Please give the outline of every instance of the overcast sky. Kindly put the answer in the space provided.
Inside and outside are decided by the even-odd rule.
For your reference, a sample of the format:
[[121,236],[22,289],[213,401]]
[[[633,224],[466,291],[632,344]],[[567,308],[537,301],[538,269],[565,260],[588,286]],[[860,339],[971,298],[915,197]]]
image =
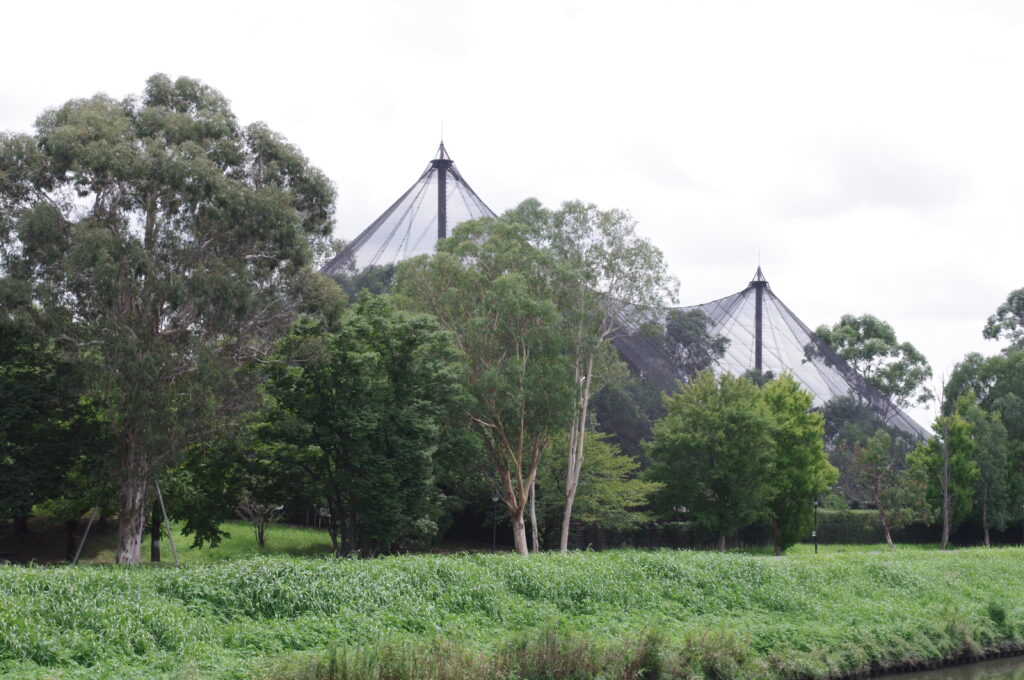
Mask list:
[[[850,313],[879,315],[926,354],[939,378],[968,351],[997,352],[1000,346],[980,338],[984,321],[1012,290],[1024,286],[1024,2],[728,2],[481,2],[206,2],[21,2],[5,5],[0,57],[0,129],[29,132],[37,114],[68,99],[101,92],[117,97],[139,92],[154,72],[197,77],[227,95],[242,123],[263,120],[299,147],[338,184],[337,236],[351,239],[417,179],[442,137],[462,173],[481,197],[498,213],[531,195],[552,206],[573,197],[631,211],[642,233],[663,249],[681,285],[680,303],[693,305],[745,288],[759,261],[775,293],[812,328]],[[927,425],[930,412],[914,412]]]

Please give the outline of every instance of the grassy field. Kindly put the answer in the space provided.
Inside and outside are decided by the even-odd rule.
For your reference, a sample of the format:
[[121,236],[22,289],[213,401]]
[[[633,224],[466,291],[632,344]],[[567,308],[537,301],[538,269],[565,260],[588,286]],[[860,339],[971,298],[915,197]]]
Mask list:
[[1024,551],[1017,549],[975,549],[946,553],[918,550],[808,554],[802,549],[787,557],[664,551],[546,554],[523,559],[510,555],[418,555],[360,561],[323,558],[258,556],[190,564],[181,570],[106,567],[0,567],[0,677],[15,678],[467,678],[814,678],[1021,646],[1024,641]]
[[[272,525],[267,531],[265,549],[257,545],[253,529],[247,522],[227,522],[223,527],[229,534],[217,547],[191,548],[192,538],[181,535],[178,524],[174,526],[173,533],[181,561],[187,563],[204,563],[262,555],[322,556],[331,554],[332,550],[329,536],[325,531],[287,525]],[[0,538],[0,552],[16,555],[20,561],[34,560],[43,563],[62,563],[64,559],[64,538],[62,526],[42,523],[33,527],[33,533],[20,541],[10,536]],[[116,528],[110,527],[105,531],[95,528],[90,532],[80,558],[82,564],[112,564],[115,560],[117,541]],[[173,564],[171,549],[165,535],[162,544],[162,562]],[[147,532],[142,543],[142,560],[149,563],[150,540]]]

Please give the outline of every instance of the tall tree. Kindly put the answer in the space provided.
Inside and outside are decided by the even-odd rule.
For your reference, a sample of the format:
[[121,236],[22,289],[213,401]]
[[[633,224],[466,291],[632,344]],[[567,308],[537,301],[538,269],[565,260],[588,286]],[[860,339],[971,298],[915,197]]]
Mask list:
[[1009,514],[1009,463],[1008,456],[1009,442],[1007,432],[998,413],[989,413],[980,407],[973,392],[968,392],[956,401],[956,413],[970,425],[973,444],[973,460],[978,469],[977,486],[975,496],[976,506],[980,509],[984,546],[991,547],[990,527],[1005,528]]
[[289,445],[288,459],[306,472],[310,486],[321,485],[330,514],[329,528],[336,554],[377,555],[430,524],[436,494],[433,479],[433,455],[439,446],[444,418],[460,401],[460,367],[451,337],[429,316],[396,310],[389,299],[364,293],[352,309],[344,314],[336,332],[326,332],[320,321],[301,321],[281,344],[278,361],[269,365],[268,392],[276,403],[264,433],[267,439]]
[[937,509],[942,521],[941,547],[944,551],[948,546],[950,536],[954,528],[966,519],[974,505],[974,491],[979,475],[977,466],[973,458],[975,445],[971,435],[971,425],[959,415],[955,413],[937,418],[933,427],[936,435],[921,445],[907,457],[911,467],[922,471],[928,480],[928,498],[933,509]]
[[552,252],[556,266],[557,298],[565,323],[572,355],[573,384],[576,388],[573,403],[573,424],[567,444],[564,508],[560,544],[560,551],[567,552],[571,517],[584,461],[592,395],[600,388],[604,375],[602,358],[615,358],[611,339],[624,328],[636,324],[675,295],[675,281],[669,274],[661,251],[636,233],[636,223],[628,213],[621,210],[601,210],[596,205],[575,201],[564,202],[556,211],[547,211],[534,199],[529,199],[506,215],[533,225],[537,245]]
[[656,504],[664,515],[673,515],[684,506],[697,525],[717,536],[720,550],[724,550],[726,538],[756,520],[765,516],[767,502],[772,496],[772,461],[774,420],[757,386],[749,380],[726,374],[717,379],[709,370],[700,373],[676,394],[665,399],[668,414],[654,425],[654,438],[645,448],[653,463],[648,473],[651,480],[664,483],[664,488],[654,496]]
[[569,428],[573,403],[572,367],[568,359],[564,321],[554,300],[557,292],[550,255],[530,242],[528,227],[504,220],[484,219],[460,224],[449,237],[438,243],[436,254],[403,262],[396,273],[396,289],[412,308],[433,314],[452,334],[466,364],[466,387],[472,398],[464,413],[472,429],[477,432],[489,457],[497,491],[510,516],[516,552],[528,554],[524,516],[542,453],[553,437]]
[[821,325],[814,331],[826,344],[896,406],[902,409],[925,404],[935,398],[926,384],[933,374],[925,357],[909,342],[899,342],[891,325],[869,314],[860,316],[844,315],[834,326]]
[[95,362],[93,386],[105,396],[115,437],[120,480],[118,562],[138,563],[150,481],[190,443],[206,438],[224,418],[247,408],[253,375],[235,369],[269,350],[275,338],[286,329],[300,306],[299,288],[317,285],[307,269],[310,240],[327,238],[332,224],[334,192],[330,182],[295,149],[261,123],[240,127],[224,96],[196,80],[155,75],[148,80],[143,94],[120,102],[103,95],[71,101],[40,116],[33,135],[0,136],[0,246],[5,274],[31,284],[34,302],[49,312],[62,340]]
[[811,411],[812,395],[801,388],[792,375],[784,374],[780,378],[767,382],[762,389],[762,398],[772,418],[771,439],[772,468],[771,481],[772,490],[767,505],[769,517],[772,523],[775,554],[780,556],[784,550],[806,536],[811,526],[814,500],[819,498],[838,478],[838,471],[829,462],[823,446],[824,427],[822,414]]

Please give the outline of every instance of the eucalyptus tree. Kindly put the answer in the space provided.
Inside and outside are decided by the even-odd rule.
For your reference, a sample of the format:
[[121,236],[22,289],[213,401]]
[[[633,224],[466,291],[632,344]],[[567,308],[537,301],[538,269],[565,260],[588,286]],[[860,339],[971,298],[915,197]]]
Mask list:
[[1024,287],[1011,292],[1003,303],[999,306],[994,314],[989,317],[983,330],[984,337],[990,339],[1004,339],[1009,341],[1013,347],[1024,349]]
[[897,407],[903,409],[928,403],[935,397],[926,384],[933,374],[925,356],[909,342],[900,342],[890,324],[869,314],[857,316],[847,314],[831,327],[822,324],[814,332],[872,385],[880,391]]
[[564,320],[555,301],[558,292],[550,253],[532,244],[527,226],[505,220],[483,219],[460,224],[449,237],[439,242],[434,256],[423,256],[402,263],[396,273],[396,289],[412,309],[432,313],[452,335],[466,365],[465,386],[471,398],[463,412],[469,427],[478,435],[491,465],[486,473],[510,516],[516,552],[525,556],[528,552],[524,517],[542,453],[553,437],[569,428],[572,417],[573,383]]
[[561,552],[567,551],[571,518],[584,460],[591,398],[619,361],[611,342],[625,328],[637,325],[675,295],[676,283],[669,273],[661,250],[636,233],[636,223],[627,212],[615,209],[601,211],[596,205],[575,201],[564,202],[557,211],[546,210],[534,199],[528,199],[507,214],[530,224],[538,246],[549,251],[554,258],[559,308],[564,318],[572,360],[573,396],[573,423],[567,444],[564,508],[560,542]]
[[104,95],[72,100],[39,116],[33,134],[4,134],[0,139],[0,255],[4,273],[29,285],[34,303],[47,312],[58,340],[93,362],[92,387],[103,395],[114,434],[120,489],[118,562],[139,563],[150,482],[191,443],[207,438],[223,419],[248,408],[253,373],[238,369],[267,352],[301,307],[300,289],[319,285],[308,269],[311,241],[328,238],[332,224],[334,195],[332,184],[293,147],[261,123],[241,127],[222,94],[196,80],[155,75],[147,81],[143,95],[119,101]]

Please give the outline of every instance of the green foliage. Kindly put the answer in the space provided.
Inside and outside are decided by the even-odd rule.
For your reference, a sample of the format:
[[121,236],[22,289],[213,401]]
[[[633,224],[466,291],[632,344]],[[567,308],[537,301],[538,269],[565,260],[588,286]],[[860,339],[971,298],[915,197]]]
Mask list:
[[975,504],[975,487],[979,478],[979,471],[974,459],[975,444],[971,436],[971,425],[957,413],[937,418],[933,428],[937,434],[921,445],[907,457],[911,470],[920,472],[927,481],[927,501],[933,516],[943,522],[946,536],[969,516]]
[[973,393],[969,392],[956,401],[956,413],[969,424],[973,445],[973,460],[978,470],[975,499],[985,533],[986,543],[988,543],[988,530],[991,525],[1000,530],[1006,527],[1010,514],[1008,453],[1009,445],[1007,432],[998,413],[989,413],[979,406]]
[[860,458],[870,438],[883,433],[888,437],[885,464],[893,475],[898,476],[899,471],[906,467],[905,459],[907,454],[917,446],[918,441],[898,428],[886,425],[881,416],[866,403],[853,396],[832,398],[821,410],[825,420],[825,444],[831,461],[839,471],[838,490],[848,499],[864,504],[878,504],[877,491],[873,484],[874,473],[865,474],[864,463]]
[[329,180],[292,147],[260,122],[241,128],[222,94],[195,80],[154,75],[141,96],[116,101],[104,95],[70,101],[39,116],[34,136],[0,135],[0,265],[6,276],[28,289],[24,296],[46,313],[42,324],[92,363],[91,386],[111,423],[120,473],[122,544],[120,560],[137,562],[149,484],[191,444],[202,441],[251,404],[253,373],[239,368],[267,352],[309,300],[330,301],[321,278],[309,271],[310,242],[327,238],[332,227],[334,191]]
[[814,331],[827,345],[847,362],[870,383],[880,390],[896,406],[903,409],[931,401],[934,397],[926,384],[933,374],[926,358],[909,342],[900,343],[891,325],[869,314],[859,316],[845,315],[832,327],[821,325]]
[[895,453],[893,436],[884,428],[879,428],[864,444],[855,444],[853,451],[854,467],[861,481],[868,491],[870,500],[877,510],[886,541],[892,549],[892,533],[912,522],[928,520],[931,514],[927,506],[926,493],[928,482],[921,469],[907,469],[897,465],[898,457]]
[[62,519],[77,518],[88,508],[104,500],[104,459],[110,445],[107,428],[96,408],[82,396],[85,389],[84,375],[80,364],[49,341],[39,339],[11,317],[0,317],[0,437],[0,519],[29,515],[36,504],[49,502],[49,512]]
[[[0,567],[0,674],[14,678],[75,677],[326,677],[330,667],[350,678],[455,678],[570,677],[585,670],[601,677],[721,677],[776,680],[785,678],[850,676],[907,662],[937,661],[1004,647],[1024,634],[1024,563],[1019,549],[786,556],[782,558],[676,551],[545,554],[526,561],[507,555],[409,556],[360,561],[261,557],[174,569]],[[324,676],[307,675],[319,665]]]
[[983,330],[984,337],[990,339],[1007,339],[1015,348],[1024,349],[1024,288],[1011,291],[1006,300],[997,309],[995,313],[987,321]]
[[667,416],[654,425],[654,439],[645,449],[653,462],[648,478],[666,485],[654,498],[662,515],[671,516],[683,507],[696,524],[722,540],[765,515],[767,502],[772,496],[771,476],[773,452],[773,417],[762,398],[759,388],[751,381],[726,374],[716,379],[710,371],[703,371],[672,397],[666,397]]
[[771,494],[768,503],[768,514],[774,526],[774,542],[778,553],[808,536],[811,530],[813,503],[838,479],[838,471],[828,462],[823,443],[823,418],[820,413],[811,412],[812,396],[802,388],[791,375],[786,374],[777,379],[770,381],[762,389],[762,398],[773,420],[771,431],[772,447]]
[[450,237],[440,242],[436,254],[402,262],[396,275],[396,289],[411,308],[433,314],[453,336],[465,366],[465,386],[471,398],[464,413],[473,431],[478,435],[491,464],[491,473],[512,521],[517,548],[525,555],[526,544],[523,514],[541,453],[555,435],[567,429],[572,418],[573,397],[572,372],[563,320],[555,301],[558,291],[551,274],[555,270],[550,254],[532,245],[528,228],[502,220],[486,219],[459,224]]
[[357,552],[374,555],[416,535],[429,538],[436,532],[434,517],[437,493],[433,483],[433,455],[439,445],[443,421],[451,409],[461,405],[460,368],[451,338],[431,317],[396,310],[388,299],[363,293],[356,304],[344,313],[335,332],[327,332],[320,321],[301,321],[280,344],[278,361],[269,365],[268,391],[275,403],[263,435],[268,441],[283,445],[268,452],[304,472],[304,483],[331,509],[330,526],[338,555]]
[[[660,484],[636,478],[640,464],[607,440],[609,436],[589,431],[586,447],[586,463],[582,469],[573,514],[576,522],[609,530],[627,530],[652,519],[646,509],[651,494],[661,488]],[[564,504],[567,462],[561,454],[565,450],[567,437],[563,436],[554,439],[542,458],[537,480],[537,514],[542,533],[560,527]]]

